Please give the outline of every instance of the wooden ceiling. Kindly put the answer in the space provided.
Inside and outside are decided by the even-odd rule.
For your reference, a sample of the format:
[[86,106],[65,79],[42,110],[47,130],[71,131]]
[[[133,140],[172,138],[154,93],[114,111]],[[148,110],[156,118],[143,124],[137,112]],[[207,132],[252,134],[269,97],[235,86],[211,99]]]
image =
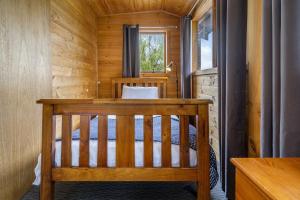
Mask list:
[[162,11],[179,16],[187,15],[193,6],[198,0],[88,0],[88,1],[96,13],[100,16],[104,16],[120,14],[129,13],[139,12],[156,11]]

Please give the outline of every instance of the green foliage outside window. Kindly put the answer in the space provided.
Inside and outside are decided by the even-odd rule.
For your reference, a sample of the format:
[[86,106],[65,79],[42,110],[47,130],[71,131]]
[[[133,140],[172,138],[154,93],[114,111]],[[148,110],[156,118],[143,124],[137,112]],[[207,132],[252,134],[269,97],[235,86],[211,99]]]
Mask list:
[[140,58],[141,72],[165,72],[165,34],[163,33],[140,33]]

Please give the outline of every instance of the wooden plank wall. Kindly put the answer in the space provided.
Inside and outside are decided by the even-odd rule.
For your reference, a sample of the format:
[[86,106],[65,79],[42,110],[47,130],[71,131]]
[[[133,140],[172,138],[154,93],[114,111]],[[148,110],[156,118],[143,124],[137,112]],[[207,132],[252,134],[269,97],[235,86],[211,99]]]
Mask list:
[[248,127],[249,135],[249,157],[256,157],[260,155],[260,136],[261,100],[261,79],[262,57],[262,0],[252,0],[248,2],[248,24],[247,31],[247,53],[248,75],[248,107],[249,115],[248,119],[249,129]]
[[178,17],[161,12],[144,12],[146,13],[125,14],[101,17],[98,18],[98,61],[99,75],[98,80],[100,80],[99,95],[101,98],[106,97],[111,97],[111,79],[123,76],[122,75],[122,60],[123,38],[123,24],[139,24],[142,26],[178,26],[178,29],[169,29],[167,33],[168,47],[167,52],[167,60],[169,61],[173,60],[175,66],[173,71],[167,74],[169,78],[168,83],[168,97],[176,97],[176,73],[179,74],[180,64],[180,19]]
[[50,22],[51,40],[52,66],[53,86],[53,98],[92,98],[96,97],[97,69],[97,46],[96,15],[85,0],[51,0],[51,24]]
[[13,200],[20,199],[25,192],[30,188],[34,178],[34,169],[41,146],[41,124],[42,120],[41,116],[42,112],[41,107],[34,102],[38,99],[51,97],[51,70],[49,58],[50,50],[48,47],[49,41],[49,9],[50,7],[49,0],[29,0],[23,1],[1,0],[0,5],[0,108],[0,200]]
[[[51,37],[52,69],[52,98],[97,98],[97,39],[96,14],[85,0],[51,0],[51,18],[50,27]],[[61,117],[57,117],[57,127],[56,132],[59,139],[61,136]],[[79,126],[79,116],[75,116],[72,118],[73,129],[78,128]]]

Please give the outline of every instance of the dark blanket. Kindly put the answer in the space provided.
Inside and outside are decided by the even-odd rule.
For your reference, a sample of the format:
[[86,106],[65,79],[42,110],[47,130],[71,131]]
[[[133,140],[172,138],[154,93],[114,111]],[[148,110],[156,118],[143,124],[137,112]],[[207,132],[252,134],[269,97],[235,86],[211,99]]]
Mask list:
[[[215,186],[218,180],[218,174],[216,160],[216,156],[211,146],[210,149],[210,184],[211,190]],[[176,145],[180,144],[179,120],[176,116],[172,116],[171,121],[171,143]],[[157,142],[161,142],[161,117],[156,115],[153,119],[153,140]],[[143,126],[144,122],[142,117],[137,117],[135,120],[135,141],[143,141]],[[116,119],[110,118],[108,120],[108,140],[116,140]],[[90,123],[90,140],[96,140],[98,136],[98,118],[93,118]],[[190,148],[196,150],[196,129],[193,125],[189,125]],[[78,129],[73,132],[73,139],[76,140],[80,138],[80,130]]]

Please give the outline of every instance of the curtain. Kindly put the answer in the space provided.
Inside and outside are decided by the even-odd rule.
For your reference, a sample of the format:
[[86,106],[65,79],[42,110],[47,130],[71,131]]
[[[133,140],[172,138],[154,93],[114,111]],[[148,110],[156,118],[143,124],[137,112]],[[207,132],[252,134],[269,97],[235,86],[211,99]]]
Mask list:
[[216,5],[216,11],[217,23],[216,29],[218,50],[217,53],[217,62],[219,69],[219,123],[220,145],[220,160],[221,180],[223,189],[229,199],[235,199],[235,175],[234,166],[230,163],[230,159],[234,157],[247,157],[247,137],[246,114],[246,48],[247,0],[217,0]]
[[181,36],[180,41],[181,45],[180,46],[181,66],[181,94],[182,98],[191,98],[191,47],[191,40],[192,42],[191,33],[191,16],[184,16],[182,17],[181,18]]
[[300,94],[299,90],[300,82],[300,25],[299,21],[300,17],[300,0],[263,0],[263,55],[262,78],[261,136],[261,157],[300,157],[300,122],[299,118],[300,112]]
[[139,47],[139,25],[134,26],[130,25],[123,25],[123,77],[139,77],[140,71],[140,66]]

